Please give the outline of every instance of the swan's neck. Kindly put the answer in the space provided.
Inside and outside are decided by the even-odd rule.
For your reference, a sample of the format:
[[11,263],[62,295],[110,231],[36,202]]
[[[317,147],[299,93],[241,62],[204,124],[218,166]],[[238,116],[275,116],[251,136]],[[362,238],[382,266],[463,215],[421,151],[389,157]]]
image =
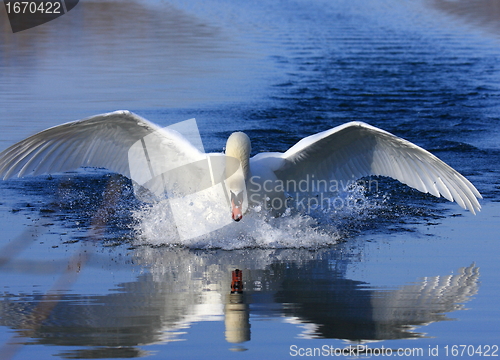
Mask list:
[[249,137],[245,133],[241,132],[234,132],[228,139],[226,145],[226,155],[235,158],[240,162],[246,182],[250,177],[250,171],[249,160],[251,149],[251,145]]

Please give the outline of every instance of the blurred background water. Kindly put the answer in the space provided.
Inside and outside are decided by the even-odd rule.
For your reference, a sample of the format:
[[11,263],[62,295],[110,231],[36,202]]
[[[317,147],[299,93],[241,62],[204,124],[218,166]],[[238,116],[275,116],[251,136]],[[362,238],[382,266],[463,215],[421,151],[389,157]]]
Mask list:
[[[0,149],[50,126],[118,109],[127,109],[164,126],[196,116],[205,150],[221,152],[230,132],[241,129],[251,137],[254,151],[284,151],[303,137],[352,120],[361,120],[382,128],[426,148],[469,178],[484,196],[482,212],[475,216],[449,202],[419,193],[391,180],[381,180],[377,190],[351,192],[367,205],[334,213],[289,217],[270,222],[251,218],[245,227],[229,229],[223,237],[206,239],[188,246],[173,245],[167,233],[170,225],[161,206],[146,207],[134,199],[128,180],[102,170],[84,170],[66,174],[0,182],[1,257],[0,262],[0,352],[4,358],[120,358],[145,356],[163,358],[289,358],[296,349],[366,345],[372,348],[421,349],[426,357],[437,346],[441,356],[453,345],[498,346],[500,316],[497,304],[500,197],[499,165],[500,75],[500,4],[496,0],[467,1],[427,0],[404,2],[390,0],[229,2],[224,1],[168,1],[82,1],[69,13],[49,23],[13,35],[3,6],[0,10]],[[232,271],[242,269],[242,293],[231,293]]]

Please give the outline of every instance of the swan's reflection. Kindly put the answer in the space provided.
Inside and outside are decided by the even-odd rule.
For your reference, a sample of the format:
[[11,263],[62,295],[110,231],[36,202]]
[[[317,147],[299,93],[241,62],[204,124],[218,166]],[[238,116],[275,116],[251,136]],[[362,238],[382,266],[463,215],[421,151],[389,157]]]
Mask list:
[[[202,321],[224,321],[226,333],[219,335],[230,343],[250,341],[250,314],[282,320],[305,327],[300,336],[345,339],[355,341],[412,338],[424,336],[414,331],[415,327],[447,319],[446,313],[458,310],[477,292],[479,271],[474,265],[460,269],[453,275],[428,277],[390,290],[374,289],[368,284],[346,278],[345,271],[349,262],[336,251],[331,249],[315,252],[304,250],[259,250],[215,252],[143,248],[137,251],[135,261],[149,267],[149,271],[138,276],[135,281],[118,284],[107,295],[62,295],[46,320],[35,326],[37,315],[34,311],[42,296],[33,293],[5,294],[0,298],[0,325],[15,329],[19,335],[30,338],[41,344],[84,346],[86,349],[58,355],[65,357],[88,357],[89,353],[123,357],[124,352],[131,356],[142,356],[144,351],[139,349],[139,345],[168,342],[183,339],[190,324]],[[238,275],[234,269],[244,269]]]
[[479,272],[477,267],[473,265],[465,268],[460,268],[456,275],[427,277],[413,283],[389,290],[379,290],[371,289],[368,284],[342,278],[328,278],[325,274],[314,276],[313,269],[305,270],[294,280],[283,281],[282,287],[276,296],[277,302],[292,302],[283,312],[290,317],[290,322],[304,324],[305,331],[300,336],[310,338],[335,338],[356,341],[418,338],[425,335],[414,331],[415,327],[448,319],[445,313],[463,309],[463,303],[468,301],[477,291]]
[[237,269],[232,272],[231,291],[227,296],[225,306],[224,316],[225,326],[225,338],[230,343],[242,343],[250,340],[250,336],[249,307],[243,292],[243,283],[242,270]]

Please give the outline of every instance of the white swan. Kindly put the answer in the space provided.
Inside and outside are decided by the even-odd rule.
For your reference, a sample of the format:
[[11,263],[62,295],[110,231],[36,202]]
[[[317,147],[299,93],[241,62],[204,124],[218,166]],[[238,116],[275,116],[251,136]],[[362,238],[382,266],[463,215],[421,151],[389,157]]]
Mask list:
[[[377,128],[361,122],[351,122],[305,138],[283,153],[261,153],[250,158],[251,147],[249,137],[242,132],[233,133],[227,141],[226,155],[236,158],[240,161],[243,172],[233,174],[227,180],[232,206],[231,212],[233,220],[240,221],[249,203],[262,202],[270,204],[276,213],[282,212],[286,203],[283,191],[312,191],[308,183],[314,180],[317,184],[332,180],[345,182],[371,175],[389,176],[422,192],[453,201],[475,214],[481,207],[478,201],[481,196],[477,189],[462,175],[430,153],[410,142]],[[15,144],[0,153],[0,176],[4,179],[72,170],[82,167],[102,167],[131,178],[129,166],[128,151],[133,144],[150,134],[157,132],[160,138],[155,144],[159,150],[170,154],[184,164],[201,159],[204,155],[188,141],[177,132],[164,129],[128,111],[117,111],[49,128]]]

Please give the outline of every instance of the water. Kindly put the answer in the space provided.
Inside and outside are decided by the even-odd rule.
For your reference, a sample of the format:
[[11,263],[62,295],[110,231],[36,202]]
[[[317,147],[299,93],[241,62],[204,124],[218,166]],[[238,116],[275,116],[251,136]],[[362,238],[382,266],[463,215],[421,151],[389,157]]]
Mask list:
[[[257,212],[214,234],[185,243],[173,236],[171,216],[162,205],[146,205],[136,200],[128,180],[102,170],[81,170],[73,173],[0,182],[0,222],[2,226],[0,273],[0,350],[3,358],[118,358],[146,356],[157,358],[286,358],[312,354],[324,356],[358,345],[370,346],[359,358],[384,349],[421,358],[452,356],[453,345],[467,345],[463,357],[471,350],[497,354],[500,314],[498,308],[499,159],[500,49],[498,34],[498,8],[493,0],[471,5],[464,1],[324,1],[210,2],[174,0],[167,2],[82,2],[67,15],[34,29],[12,34],[0,5],[0,150],[46,127],[108,111],[128,109],[164,126],[196,116],[206,151],[220,152],[230,132],[242,129],[252,138],[253,151],[283,151],[305,136],[351,120],[361,120],[394,133],[428,149],[469,178],[483,195],[482,210],[476,217],[447,201],[418,193],[394,181],[378,179],[378,187],[365,190],[360,184],[341,196],[357,204],[325,213],[289,214],[283,218],[267,220]],[[242,269],[242,293],[231,293],[232,271]]]

